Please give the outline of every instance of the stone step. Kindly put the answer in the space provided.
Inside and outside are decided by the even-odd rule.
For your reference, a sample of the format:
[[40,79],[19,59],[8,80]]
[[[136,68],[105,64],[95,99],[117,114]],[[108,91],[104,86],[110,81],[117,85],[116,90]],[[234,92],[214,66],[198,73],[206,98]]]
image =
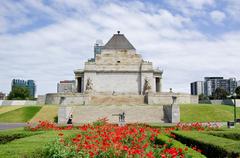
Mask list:
[[91,105],[87,105],[85,106],[74,106],[72,109],[73,119],[73,123],[89,123],[97,120],[97,119],[106,117],[111,123],[118,123],[118,116],[111,116],[114,114],[118,114],[124,112],[125,112],[125,119],[126,123],[161,123],[166,122],[163,111],[163,106],[153,106],[147,105],[143,106],[139,105],[108,105],[110,106],[105,105],[101,105],[95,106]]
[[99,95],[95,96],[92,96],[91,99],[91,104],[98,105],[125,105],[123,104],[132,105],[143,105],[144,103],[144,96],[140,95],[128,95],[130,96],[124,95],[120,95],[114,96],[108,95],[110,96],[104,95]]

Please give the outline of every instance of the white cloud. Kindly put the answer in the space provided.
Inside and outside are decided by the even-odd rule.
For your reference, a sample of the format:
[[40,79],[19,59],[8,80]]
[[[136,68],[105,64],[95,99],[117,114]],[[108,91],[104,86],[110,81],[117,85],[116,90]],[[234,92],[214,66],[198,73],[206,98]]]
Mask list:
[[211,6],[215,4],[215,0],[186,0],[186,1],[190,7],[191,6],[193,8],[197,9],[201,9],[205,6]]
[[212,19],[214,23],[219,24],[223,22],[226,17],[225,13],[217,10],[213,10],[215,11],[210,12],[211,19]]
[[[42,27],[30,30],[17,34],[0,34],[0,91],[8,92],[10,88],[11,79],[15,78],[34,79],[37,83],[38,94],[56,91],[56,84],[59,80],[70,79],[74,79],[73,69],[83,68],[85,61],[89,58],[93,57],[93,45],[96,39],[101,39],[105,42],[118,30],[125,34],[129,40],[142,55],[146,60],[152,61],[156,67],[158,66],[164,70],[164,90],[168,91],[170,87],[177,91],[182,91],[189,92],[189,83],[195,80],[199,80],[205,76],[213,75],[229,77],[234,76],[238,77],[240,70],[236,66],[238,63],[240,48],[238,43],[240,36],[239,31],[224,34],[217,39],[209,40],[207,36],[196,29],[191,18],[180,15],[158,6],[154,6],[137,1],[121,4],[109,2],[95,5],[92,1],[84,1],[84,4],[77,1],[66,3],[66,1],[58,1],[51,5],[45,5],[39,1],[33,1],[20,5],[27,6],[26,10],[32,7],[38,10],[38,14],[50,17],[55,23]],[[71,10],[74,10],[73,14],[67,15],[65,11],[69,8],[64,8],[63,2],[70,6]],[[205,2],[197,5],[203,6],[213,4]],[[18,15],[23,14],[23,18],[27,11],[23,10]],[[152,12],[146,12],[149,8]],[[32,22],[32,18],[26,18]],[[7,22],[6,27],[11,26]],[[81,5],[86,6],[84,9]]]
[[224,0],[226,4],[226,6],[224,8],[227,14],[234,20],[239,22],[240,20],[239,21],[240,13],[240,1],[238,0]]
[[205,16],[206,14],[206,8],[209,7],[214,7],[215,5],[215,0],[166,0],[166,3],[170,5],[174,10],[178,10],[179,11],[186,16],[190,17],[195,16]]

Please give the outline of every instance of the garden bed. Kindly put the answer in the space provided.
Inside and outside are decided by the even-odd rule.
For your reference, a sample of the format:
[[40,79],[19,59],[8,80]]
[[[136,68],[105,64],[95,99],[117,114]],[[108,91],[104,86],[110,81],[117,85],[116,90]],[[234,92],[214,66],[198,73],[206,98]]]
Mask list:
[[177,140],[189,146],[195,146],[195,145],[203,151],[203,155],[204,154],[208,157],[227,157],[236,158],[240,156],[240,142],[238,141],[233,140],[225,138],[214,136],[206,133],[193,131],[172,131],[172,133],[176,136],[176,140]]

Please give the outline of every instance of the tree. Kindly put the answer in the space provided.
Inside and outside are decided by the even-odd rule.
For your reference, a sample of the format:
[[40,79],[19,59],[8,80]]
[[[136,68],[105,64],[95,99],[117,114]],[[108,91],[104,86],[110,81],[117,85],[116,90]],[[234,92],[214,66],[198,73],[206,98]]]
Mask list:
[[9,93],[8,98],[10,100],[22,100],[31,99],[30,93],[28,88],[27,87],[23,87],[18,86],[14,87],[13,87],[11,92]]
[[226,99],[229,94],[228,93],[225,89],[221,88],[217,88],[213,93],[212,95],[213,99]]
[[200,102],[202,100],[209,100],[209,97],[203,94],[200,94],[199,97]]
[[240,98],[240,86],[238,86],[235,90],[235,92],[237,96],[237,98]]

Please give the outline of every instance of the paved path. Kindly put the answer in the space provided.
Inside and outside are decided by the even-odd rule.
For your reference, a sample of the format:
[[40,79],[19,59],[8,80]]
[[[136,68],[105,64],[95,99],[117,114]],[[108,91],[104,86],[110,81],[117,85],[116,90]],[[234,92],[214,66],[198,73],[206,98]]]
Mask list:
[[26,123],[0,123],[0,130],[11,129],[13,128],[24,127],[26,126]]

